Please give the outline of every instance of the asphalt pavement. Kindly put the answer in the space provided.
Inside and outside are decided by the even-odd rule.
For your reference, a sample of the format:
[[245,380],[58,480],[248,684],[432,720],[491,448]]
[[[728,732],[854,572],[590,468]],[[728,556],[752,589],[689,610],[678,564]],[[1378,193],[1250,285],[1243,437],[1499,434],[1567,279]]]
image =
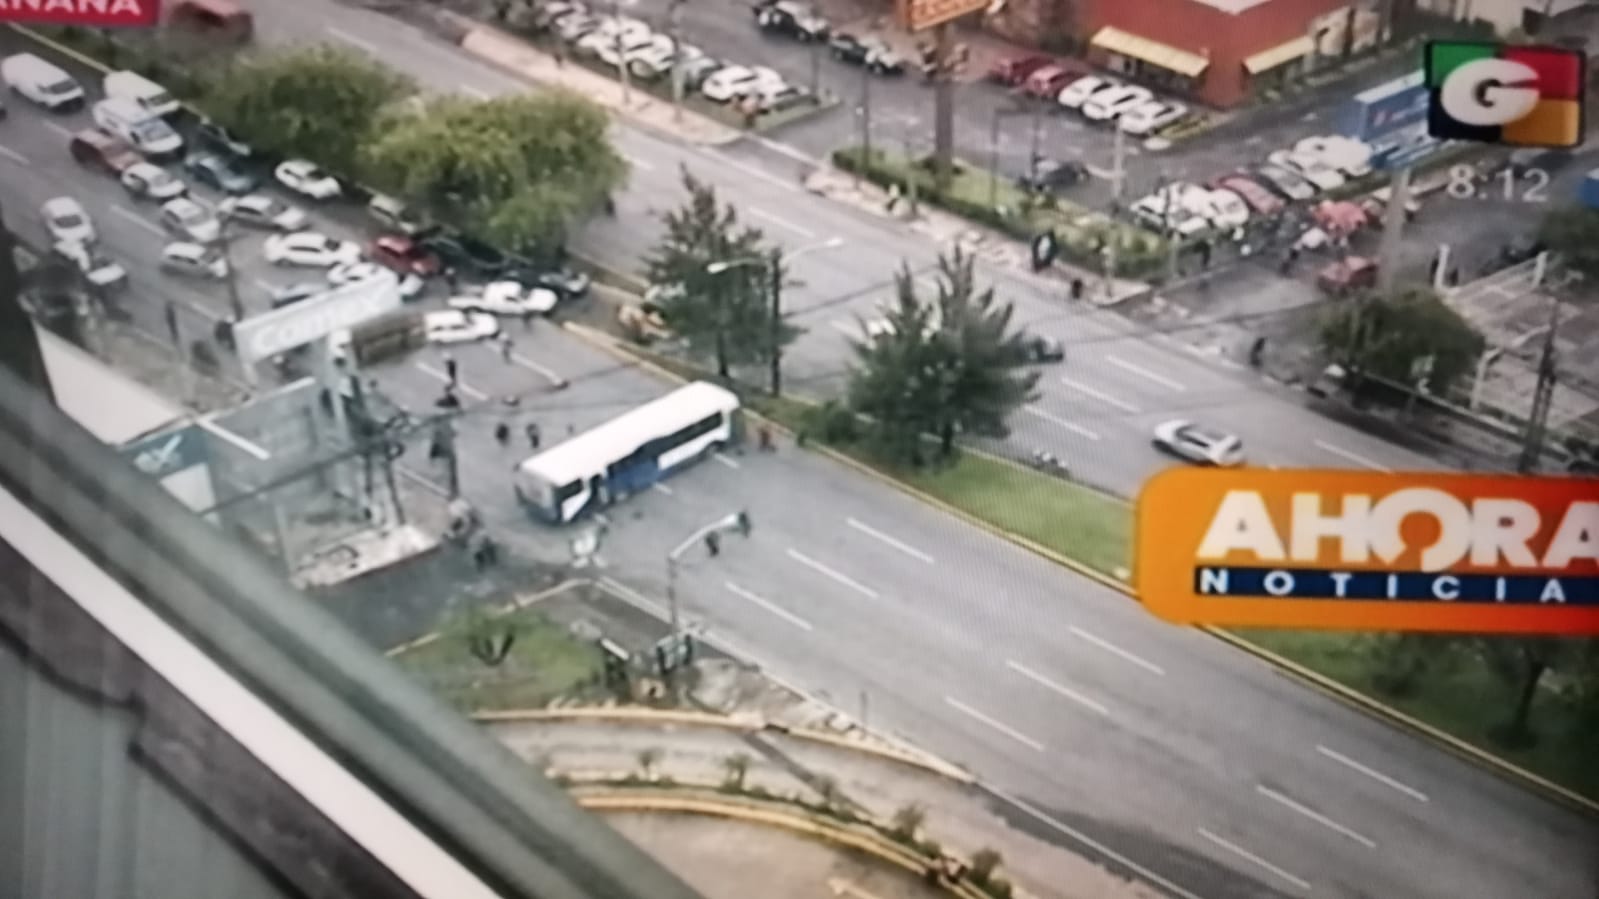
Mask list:
[[[709,461],[616,509],[602,555],[607,575],[647,607],[665,593],[663,556],[682,536],[734,509],[747,509],[757,523],[751,539],[729,543],[717,559],[688,560],[678,579],[687,615],[787,680],[843,703],[867,690],[875,721],[975,770],[1016,801],[1005,803],[1018,824],[1081,849],[1086,845],[1180,896],[1588,896],[1593,888],[1593,824],[1301,686],[1201,634],[1160,625],[1123,597],[820,457],[789,449]],[[1147,447],[1148,425],[1169,412],[1195,413],[1240,432],[1259,461],[1303,465],[1428,465],[1427,461],[1331,424],[1208,358],[1150,339],[1116,316],[1073,309],[1029,277],[985,268],[1030,327],[1066,340],[1071,358],[1050,374],[1041,412],[1018,415],[1019,439],[1049,441],[1075,467],[1130,489],[1164,462]],[[870,292],[897,258],[924,269],[933,249],[869,215],[817,200],[741,151],[695,150],[618,126],[618,142],[636,167],[617,219],[593,223],[578,242],[588,252],[623,261],[648,248],[656,226],[639,212],[677,205],[679,164],[710,178],[752,218],[779,216],[819,238],[843,237],[844,248],[797,261],[791,309],[824,317],[795,348],[792,376],[837,372],[848,349],[832,318],[870,312]],[[549,555],[562,554],[568,533],[534,528],[514,506],[507,473],[522,452],[492,442],[495,397],[516,392],[549,440],[666,391],[670,386],[537,322],[508,364],[491,346],[457,348],[466,399],[486,404],[479,427],[462,424],[462,486],[495,526]],[[490,93],[520,86],[400,23],[348,7],[302,1],[296,13],[258,10],[261,38],[345,36],[399,61],[427,84]],[[29,110],[15,110],[0,143],[26,160],[2,179],[6,208],[35,207],[51,194],[77,193],[105,228],[114,214],[64,153],[64,141]],[[440,391],[441,357],[431,350],[375,373],[408,406],[424,405]],[[105,234],[114,256],[151,258],[159,238],[131,221]],[[772,227],[771,236],[792,247],[814,239]],[[217,310],[226,302],[207,290],[193,300]],[[164,286],[169,277],[132,272],[136,280]],[[572,385],[553,391],[549,371]]]

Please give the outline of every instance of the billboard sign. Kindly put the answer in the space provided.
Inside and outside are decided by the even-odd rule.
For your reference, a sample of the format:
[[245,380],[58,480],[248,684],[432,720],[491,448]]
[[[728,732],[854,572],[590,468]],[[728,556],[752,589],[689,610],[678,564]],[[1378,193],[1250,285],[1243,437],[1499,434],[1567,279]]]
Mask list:
[[1426,122],[1429,98],[1424,72],[1417,71],[1408,75],[1385,82],[1361,92],[1350,99],[1338,113],[1338,131],[1343,135],[1375,146],[1397,136],[1415,131]]
[[120,451],[142,474],[159,480],[180,471],[205,463],[207,458],[204,435],[197,426],[192,425],[179,430],[162,432],[133,441],[123,446]]
[[160,0],[0,0],[0,21],[33,24],[73,25],[95,27],[154,27],[160,20]]
[[1262,627],[1531,634],[1599,634],[1599,481],[1448,473],[1384,474],[1363,471],[1172,469],[1149,480],[1137,501],[1134,583],[1144,605],[1151,613],[1175,623]]
[[913,32],[925,30],[989,7],[990,0],[896,0],[896,5],[898,20],[902,26]]
[[1572,148],[1582,143],[1585,82],[1585,56],[1581,51],[1557,46],[1511,46],[1489,42],[1432,41],[1427,44],[1425,70],[1429,98],[1428,131],[1436,139],[1467,141],[1517,147]]
[[234,335],[241,361],[248,365],[312,342],[339,331],[348,329],[401,306],[398,276],[385,268],[372,277],[332,289],[320,296],[243,320],[234,326]]

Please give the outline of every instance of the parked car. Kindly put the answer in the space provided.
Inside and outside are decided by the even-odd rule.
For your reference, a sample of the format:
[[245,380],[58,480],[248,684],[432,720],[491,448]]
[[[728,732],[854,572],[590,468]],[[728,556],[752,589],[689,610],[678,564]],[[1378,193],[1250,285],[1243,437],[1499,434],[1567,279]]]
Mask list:
[[1297,142],[1293,150],[1294,154],[1316,158],[1329,167],[1350,178],[1361,177],[1372,172],[1370,163],[1372,148],[1363,142],[1342,135],[1306,137]]
[[446,269],[453,269],[470,276],[485,279],[492,279],[506,268],[510,262],[505,255],[489,245],[464,235],[433,231],[416,236],[422,247],[436,255]]
[[597,19],[574,43],[574,49],[580,54],[597,57],[600,53],[608,48],[614,49],[618,43],[626,44],[640,39],[647,40],[652,37],[653,33],[648,24],[633,18],[608,16]]
[[803,42],[825,41],[829,36],[830,29],[829,23],[809,5],[791,0],[778,0],[755,5],[753,12],[757,25],[764,31],[791,37]]
[[46,201],[42,206],[41,215],[53,242],[92,243],[96,238],[96,231],[91,219],[80,203],[75,198],[59,196]]
[[1117,121],[1117,125],[1129,135],[1142,136],[1152,134],[1180,120],[1189,114],[1188,107],[1180,103],[1160,101],[1152,101],[1140,105],[1122,114]]
[[98,129],[88,129],[75,133],[69,142],[69,152],[78,164],[99,169],[109,174],[118,175],[136,165],[145,161],[129,144]]
[[1189,420],[1174,420],[1160,424],[1155,428],[1152,443],[1156,448],[1197,464],[1220,467],[1236,467],[1244,462],[1243,445],[1241,439],[1235,435],[1204,428]]
[[165,271],[191,276],[219,279],[227,277],[229,270],[226,260],[212,247],[190,242],[174,242],[165,246],[161,253],[160,267]]
[[1081,76],[1080,72],[1063,63],[1051,63],[1032,72],[1022,84],[1022,90],[1028,95],[1042,99],[1058,96],[1061,90]]
[[1267,186],[1286,199],[1293,200],[1305,200],[1314,197],[1318,189],[1307,180],[1286,168],[1269,164],[1256,167],[1253,172]]
[[134,198],[163,201],[186,195],[188,188],[186,184],[163,168],[148,162],[140,162],[130,166],[119,174],[119,181]]
[[760,85],[742,99],[754,101],[756,109],[763,113],[777,112],[811,102],[815,99],[808,89],[791,85],[772,86],[768,85]]
[[1240,174],[1222,176],[1212,181],[1211,187],[1228,190],[1240,196],[1257,215],[1270,216],[1279,212],[1285,205],[1281,199],[1261,185]]
[[329,285],[325,283],[310,281],[303,281],[272,287],[268,292],[270,306],[275,309],[306,300],[328,291]]
[[1203,216],[1216,228],[1228,231],[1245,226],[1249,219],[1249,210],[1247,205],[1239,195],[1227,189],[1207,189],[1196,186],[1184,198],[1185,207],[1196,214]]
[[291,232],[303,229],[307,224],[307,216],[303,210],[262,194],[248,194],[243,196],[226,198],[219,204],[218,209],[223,218],[254,228],[284,232]]
[[1147,89],[1137,85],[1124,85],[1115,89],[1098,93],[1083,104],[1082,109],[1083,116],[1091,121],[1111,121],[1139,106],[1149,102],[1153,99],[1153,93]]
[[519,265],[504,272],[505,279],[515,281],[529,287],[539,287],[554,291],[563,299],[568,300],[577,298],[586,294],[591,286],[591,279],[588,275],[565,267],[545,268],[529,265]]
[[164,231],[198,244],[211,244],[221,237],[221,224],[213,211],[188,197],[180,197],[168,201],[161,206],[159,219]]
[[1180,185],[1173,185],[1139,199],[1130,206],[1132,214],[1142,223],[1162,233],[1172,233],[1184,236],[1194,236],[1210,229],[1212,224],[1205,218],[1195,214],[1181,204],[1182,189]]
[[254,156],[253,148],[235,136],[223,126],[209,119],[198,122],[194,129],[192,139],[195,144],[215,153],[220,153],[239,161],[248,160]]
[[1054,59],[1048,56],[1033,54],[1026,54],[1000,59],[991,66],[987,73],[988,79],[1008,87],[1020,86],[1033,72],[1055,63]]
[[380,194],[374,194],[367,205],[367,213],[386,230],[400,233],[409,236],[414,236],[426,230],[428,226],[419,214],[410,209],[401,201],[395,198]]
[[280,163],[274,170],[276,181],[289,190],[311,199],[320,201],[338,198],[343,193],[339,182],[331,175],[310,161],[299,159],[291,159]]
[[1064,362],[1066,353],[1063,344],[1057,339],[1041,335],[1032,335],[1025,338],[1023,344],[1027,363],[1053,363]]
[[702,84],[701,91],[707,98],[720,103],[726,103],[738,97],[744,96],[764,86],[776,89],[787,84],[782,76],[774,70],[766,67],[731,66],[715,72]]
[[675,43],[671,38],[662,36],[653,40],[646,49],[631,56],[628,62],[628,71],[634,77],[641,80],[652,80],[670,75],[674,62],[682,70],[685,90],[692,89],[698,82],[691,83],[690,72],[701,72],[710,61],[703,50],[691,45]]
[[1078,161],[1062,161],[1046,158],[1038,161],[1033,170],[1017,178],[1017,185],[1024,190],[1048,193],[1074,186],[1087,180],[1089,173],[1085,164]]
[[841,32],[834,35],[830,42],[830,51],[834,58],[851,65],[861,66],[878,74],[902,74],[905,70],[904,60],[883,41],[875,37],[858,37],[852,33]]
[[0,60],[0,77],[11,91],[52,112],[70,112],[81,108],[85,101],[85,94],[80,84],[59,67],[31,53],[19,53]]
[[599,27],[601,19],[586,11],[579,10],[562,17],[555,22],[553,28],[558,39],[565,43],[574,44]]
[[1121,83],[1107,77],[1095,75],[1089,75],[1067,84],[1057,95],[1057,102],[1062,106],[1069,109],[1079,109],[1094,95],[1104,91],[1122,87]]
[[292,233],[271,235],[263,244],[263,257],[273,265],[290,265],[329,268],[335,265],[357,261],[361,254],[360,247],[351,242],[339,240],[317,231],[300,231]]
[[424,313],[424,325],[427,341],[434,343],[449,344],[480,341],[492,338],[500,333],[499,319],[489,314],[451,309]]
[[94,244],[76,241],[60,241],[53,246],[53,253],[76,268],[87,282],[99,288],[110,288],[125,282],[127,278],[126,270],[119,264],[109,259],[99,247]]
[[1376,260],[1359,256],[1348,256],[1329,264],[1317,273],[1317,284],[1323,290],[1334,295],[1342,295],[1375,287],[1378,269]]
[[248,194],[259,186],[258,178],[237,168],[223,156],[215,153],[197,153],[189,156],[184,163],[184,168],[196,182],[228,194],[237,195]]
[[647,31],[641,32],[626,32],[617,37],[606,39],[602,37],[593,49],[595,57],[602,63],[613,68],[618,68],[651,53],[669,52],[671,45],[670,39]]
[[184,146],[183,138],[163,119],[150,113],[132,100],[113,98],[95,102],[91,108],[91,119],[99,129],[126,141],[142,154],[152,159],[162,160],[176,158]]
[[527,287],[515,281],[497,281],[484,286],[480,292],[460,295],[449,298],[446,304],[453,309],[480,312],[498,315],[546,315],[556,308],[559,298],[555,292],[541,287]]
[[402,274],[413,274],[423,277],[434,275],[441,269],[439,257],[411,238],[401,235],[390,234],[377,237],[368,249],[368,255],[377,263]]
[[[326,273],[327,283],[335,287],[362,281],[370,280],[392,270],[371,261],[359,260],[333,265]],[[402,300],[410,300],[421,294],[425,286],[423,280],[414,274],[405,273],[399,278],[398,291]]]
[[1285,150],[1277,150],[1268,155],[1268,161],[1273,165],[1289,170],[1307,180],[1320,190],[1330,190],[1342,186],[1345,182],[1344,176],[1314,155]]

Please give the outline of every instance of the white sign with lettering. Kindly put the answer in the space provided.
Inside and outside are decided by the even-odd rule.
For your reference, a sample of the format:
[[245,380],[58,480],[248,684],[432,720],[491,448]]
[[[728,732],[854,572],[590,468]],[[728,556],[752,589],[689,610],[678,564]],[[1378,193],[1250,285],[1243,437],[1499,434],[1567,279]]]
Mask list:
[[317,297],[246,319],[235,326],[234,334],[241,361],[248,365],[355,326],[400,307],[402,302],[397,274],[385,269],[370,278],[331,289]]

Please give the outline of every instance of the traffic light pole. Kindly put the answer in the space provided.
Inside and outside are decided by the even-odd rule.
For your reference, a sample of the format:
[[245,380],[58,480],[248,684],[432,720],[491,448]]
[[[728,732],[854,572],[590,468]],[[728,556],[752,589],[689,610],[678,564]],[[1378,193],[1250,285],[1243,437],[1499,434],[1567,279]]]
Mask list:
[[696,530],[668,553],[666,558],[667,572],[667,591],[669,618],[671,633],[675,636],[681,633],[679,607],[676,590],[677,563],[683,553],[712,534],[736,530],[747,536],[750,528],[750,520],[747,513],[741,511],[727,515]]

